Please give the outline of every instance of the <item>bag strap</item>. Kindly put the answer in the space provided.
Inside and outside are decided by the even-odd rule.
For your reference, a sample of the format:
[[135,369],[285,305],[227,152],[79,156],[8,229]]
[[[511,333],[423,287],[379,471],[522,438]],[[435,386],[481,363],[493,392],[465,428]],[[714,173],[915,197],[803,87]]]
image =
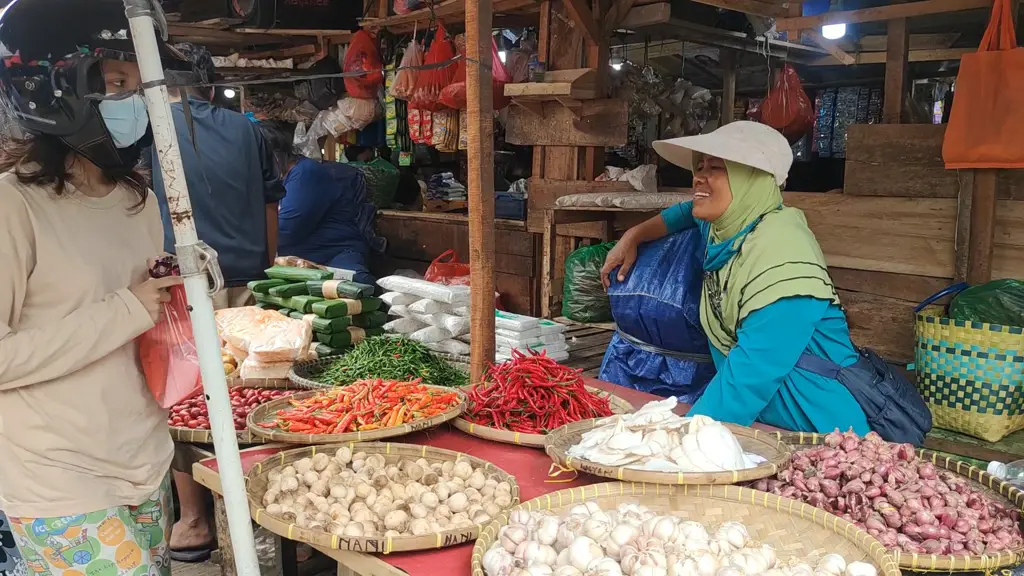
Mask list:
[[914,308],[914,313],[916,314],[929,305],[948,295],[959,293],[970,286],[965,282],[961,282],[947,287],[927,298]]
[[[458,261],[457,253],[452,249],[448,249],[433,260],[432,264],[437,264],[441,263],[454,262]],[[447,260],[443,260],[447,257],[451,257]]]
[[994,0],[993,7],[989,23],[979,47],[978,52],[1014,50],[1017,46],[1015,29],[1013,23],[1010,0]]
[[838,380],[838,375],[842,367],[832,361],[812,354],[805,351],[797,361],[796,367],[818,375],[827,378]]

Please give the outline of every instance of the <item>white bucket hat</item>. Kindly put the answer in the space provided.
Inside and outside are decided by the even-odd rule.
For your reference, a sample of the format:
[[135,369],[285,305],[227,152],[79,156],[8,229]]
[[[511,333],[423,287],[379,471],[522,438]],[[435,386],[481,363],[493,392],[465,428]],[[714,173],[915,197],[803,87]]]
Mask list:
[[694,171],[693,160],[694,152],[716,157],[756,168],[774,175],[776,182],[780,187],[784,184],[793,161],[792,150],[786,138],[780,133],[767,125],[750,121],[736,121],[725,125],[707,134],[655,141],[653,145],[655,151],[664,159],[687,170]]

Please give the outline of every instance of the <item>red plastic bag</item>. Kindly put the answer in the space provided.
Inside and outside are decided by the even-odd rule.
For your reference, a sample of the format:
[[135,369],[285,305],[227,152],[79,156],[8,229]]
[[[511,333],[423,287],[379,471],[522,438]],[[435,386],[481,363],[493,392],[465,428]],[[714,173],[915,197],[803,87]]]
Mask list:
[[[457,69],[453,62],[439,68],[425,69],[418,75],[416,87],[410,100],[411,106],[423,110],[441,110],[446,107],[439,102],[441,91],[447,86],[451,84]],[[452,60],[455,56],[455,49],[448,37],[443,25],[440,20],[433,40],[424,56],[424,66],[442,63]]]
[[465,60],[466,51],[464,35],[460,35],[455,41],[457,55],[462,57],[455,63],[455,72],[452,82],[443,88],[440,94],[439,101],[442,105],[455,110],[462,110],[467,108],[466,89],[467,91]]
[[366,30],[360,30],[354,35],[345,55],[343,69],[344,73],[363,72],[367,73],[359,76],[345,76],[344,81],[346,91],[353,97],[365,99],[375,99],[378,95],[378,90],[384,81],[382,70],[382,64],[374,38]]
[[1024,48],[1017,48],[1010,0],[996,0],[993,5],[990,21],[977,52],[962,55],[953,105],[944,138],[942,153],[946,169],[989,168],[1024,168],[1024,140],[1020,136],[1020,130],[1024,123]]
[[783,67],[768,95],[761,104],[759,110],[751,113],[758,121],[778,130],[793,144],[813,129],[814,117],[813,105],[802,87],[797,71],[788,62]]
[[[511,103],[511,99],[504,96],[504,86],[511,81],[511,77],[498,55],[497,44],[492,36],[492,95],[493,109],[496,111],[506,107]],[[459,60],[458,67],[453,83],[443,89],[441,93],[440,102],[449,108],[461,110],[467,109],[465,67],[464,60]],[[464,45],[459,51],[460,55],[465,55]]]
[[[196,393],[203,386],[184,286],[170,286],[171,301],[163,305],[163,315],[157,324],[139,337],[139,352],[143,371],[148,387],[161,408],[168,409]],[[176,266],[169,263],[170,259],[162,259],[150,274],[155,277],[177,274]]]
[[454,249],[449,249],[434,259],[426,271],[424,277],[425,280],[446,285],[469,285],[470,275],[470,267],[468,264],[459,262],[458,256]]

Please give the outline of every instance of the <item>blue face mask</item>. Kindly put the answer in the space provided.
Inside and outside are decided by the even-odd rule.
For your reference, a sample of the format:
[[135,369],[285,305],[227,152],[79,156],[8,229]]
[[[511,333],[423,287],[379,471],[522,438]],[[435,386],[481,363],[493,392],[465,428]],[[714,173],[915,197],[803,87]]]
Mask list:
[[136,94],[122,100],[104,100],[99,103],[99,110],[104,122],[117,148],[128,148],[140,140],[145,134],[149,125],[149,119],[145,102],[141,95]]

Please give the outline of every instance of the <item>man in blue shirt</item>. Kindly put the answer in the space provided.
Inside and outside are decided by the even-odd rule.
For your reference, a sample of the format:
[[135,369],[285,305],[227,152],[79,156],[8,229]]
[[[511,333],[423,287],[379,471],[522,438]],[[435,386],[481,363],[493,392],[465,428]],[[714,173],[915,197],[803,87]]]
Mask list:
[[[270,149],[255,123],[238,113],[211,105],[213,93],[212,88],[194,88],[189,91],[188,102],[192,119],[190,128],[177,93],[171,92],[171,108],[198,236],[218,252],[220,266],[225,278],[225,289],[213,297],[215,308],[223,308],[248,305],[251,296],[245,286],[249,281],[265,278],[264,271],[276,255],[278,203],[285,193]],[[187,474],[175,472],[174,476],[181,512],[170,539],[171,556],[175,561],[196,562],[207,559],[216,539],[206,509],[205,490]],[[165,250],[174,253],[175,243],[156,147],[147,159],[153,167],[153,188],[157,198],[163,222]],[[214,81],[213,65],[208,52],[189,44],[175,47],[193,61],[193,66],[206,72],[208,81]]]
[[373,218],[375,211],[366,201],[365,182],[361,170],[338,162],[319,162],[294,153],[290,133],[285,129],[267,126],[276,133],[270,140],[284,176],[283,180],[287,193],[280,205],[279,222],[279,251],[282,255],[295,256],[326,266],[352,271],[356,282],[373,285],[375,281],[366,264],[370,241],[373,237]]

